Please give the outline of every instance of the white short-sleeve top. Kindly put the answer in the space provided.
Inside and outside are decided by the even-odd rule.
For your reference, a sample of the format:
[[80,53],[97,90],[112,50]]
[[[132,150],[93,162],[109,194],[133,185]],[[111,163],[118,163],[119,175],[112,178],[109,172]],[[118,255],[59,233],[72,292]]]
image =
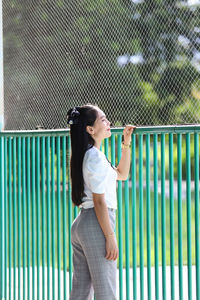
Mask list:
[[104,193],[106,203],[108,208],[118,209],[117,208],[116,183],[117,177],[117,173],[115,169],[111,165],[106,158],[105,154],[94,146],[87,150],[84,156],[82,170],[83,170],[84,188],[84,192],[85,196],[82,198],[82,202],[81,207],[85,208],[85,209],[94,207],[93,198],[92,193],[102,194]]

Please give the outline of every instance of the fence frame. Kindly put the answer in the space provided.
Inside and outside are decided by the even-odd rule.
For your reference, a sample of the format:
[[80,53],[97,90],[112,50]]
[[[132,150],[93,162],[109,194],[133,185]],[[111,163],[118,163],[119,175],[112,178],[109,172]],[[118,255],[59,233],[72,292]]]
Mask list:
[[[52,137],[69,136],[69,128],[65,129],[47,130],[23,131],[0,131],[0,298],[1,300],[5,299],[5,249],[5,217],[4,212],[5,208],[4,187],[4,171],[5,167],[4,156],[4,138],[13,137]],[[188,125],[183,126],[179,125],[171,126],[148,126],[136,128],[133,134],[133,140],[132,149],[135,149],[135,136],[138,134],[140,143],[140,169],[142,169],[142,137],[145,133],[148,138],[147,152],[149,143],[149,135],[152,134],[156,136],[161,133],[162,141],[162,150],[164,146],[164,134],[170,134],[170,143],[172,147],[172,136],[174,132],[180,136],[186,133],[187,141],[187,147],[189,147],[189,135],[191,132],[195,137],[195,161],[197,165],[199,162],[199,154],[198,147],[199,143],[197,137],[200,132],[200,125],[194,124],[196,125]],[[200,289],[198,283],[200,280],[200,272],[199,268],[200,264],[200,258],[199,253],[196,257],[196,272],[197,280],[196,278],[197,299],[200,299]],[[195,199],[196,211],[199,210],[198,182],[199,178],[199,166],[195,171]],[[123,133],[123,127],[111,128],[112,135],[119,135],[118,144],[118,149],[120,152],[121,137]],[[199,250],[199,228],[197,228],[195,233],[196,237],[196,249]],[[122,278],[121,277],[120,284],[121,287],[120,292],[120,299],[123,299],[122,293],[123,289],[123,286],[121,282]],[[197,227],[199,227],[199,224],[198,215],[195,215]],[[182,294],[181,296],[182,288],[179,281],[180,295],[180,299],[182,299]],[[173,300],[174,290],[174,286],[172,286],[171,295]],[[127,283],[126,289],[129,296],[129,284]],[[165,286],[163,288],[163,295],[167,294]],[[151,289],[150,286],[148,292],[151,299]],[[191,262],[189,262],[188,273],[191,268]],[[191,291],[189,290],[189,300],[192,296]],[[136,289],[134,289],[134,299],[136,296]],[[147,163],[147,168],[149,168],[149,157]],[[151,282],[151,278],[149,274],[149,285]],[[190,176],[189,176],[187,181],[189,185]],[[144,232],[141,226],[140,233]],[[128,206],[125,213],[128,214]],[[134,283],[134,287],[136,287],[136,280]],[[139,181],[142,183],[142,176]],[[164,163],[163,168],[162,173],[164,173]],[[141,216],[141,221],[143,220],[143,216]],[[127,266],[129,265],[129,261],[127,261]],[[180,150],[180,146],[176,149]],[[131,157],[135,160],[135,156]],[[132,170],[133,174],[136,170]],[[157,293],[156,299],[158,299],[158,295]],[[162,161],[165,159],[162,156]],[[179,162],[182,160],[178,158]],[[129,279],[129,272],[127,275]],[[136,273],[135,272],[134,277],[135,279]],[[188,148],[187,152],[189,152],[189,148]],[[172,157],[170,160],[172,163]],[[190,168],[189,164],[187,168]],[[140,197],[143,197],[142,193]],[[171,263],[173,267],[173,262],[171,262]],[[190,282],[189,289],[191,286]],[[180,186],[181,182],[179,182]],[[190,241],[190,237],[188,241]],[[141,257],[143,257],[142,253]],[[135,262],[134,265],[136,267]],[[164,272],[163,276],[165,276]],[[143,292],[142,288],[141,292]],[[143,279],[143,272],[142,277]],[[71,285],[71,278],[70,283]]]

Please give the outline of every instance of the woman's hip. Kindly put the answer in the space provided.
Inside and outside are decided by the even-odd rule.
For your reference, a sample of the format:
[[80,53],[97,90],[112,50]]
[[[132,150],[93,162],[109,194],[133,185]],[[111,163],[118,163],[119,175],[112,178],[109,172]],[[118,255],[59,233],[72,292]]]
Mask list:
[[[89,239],[98,238],[104,238],[103,232],[97,218],[94,208],[83,209],[83,207],[74,221],[71,228],[71,232],[72,240],[74,239],[83,240],[85,241]],[[109,217],[110,221],[113,231],[115,230],[116,214],[116,210],[112,209],[108,209]]]

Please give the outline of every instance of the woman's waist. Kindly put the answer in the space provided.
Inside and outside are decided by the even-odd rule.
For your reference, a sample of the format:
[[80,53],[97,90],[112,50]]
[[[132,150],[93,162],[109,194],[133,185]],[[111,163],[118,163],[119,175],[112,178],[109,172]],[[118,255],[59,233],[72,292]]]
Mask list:
[[[109,209],[115,209],[116,211],[117,207],[117,198],[114,197],[110,198],[106,198],[105,196],[105,201],[108,208]],[[80,207],[86,209],[93,208],[94,206],[94,204],[93,199],[88,198],[82,199],[82,205],[81,203]]]
[[[90,210],[94,210],[94,205],[93,207],[87,208],[81,207],[81,213],[89,212]],[[116,210],[115,208],[114,208],[107,207],[109,212],[114,212],[115,214]]]

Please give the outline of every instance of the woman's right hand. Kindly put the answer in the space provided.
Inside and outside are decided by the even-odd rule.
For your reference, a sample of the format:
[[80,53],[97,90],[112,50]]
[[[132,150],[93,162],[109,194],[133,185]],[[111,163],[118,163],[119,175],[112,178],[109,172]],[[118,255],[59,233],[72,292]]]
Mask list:
[[115,260],[117,259],[119,254],[116,238],[114,234],[111,236],[106,237],[106,254],[105,258],[109,260]]

